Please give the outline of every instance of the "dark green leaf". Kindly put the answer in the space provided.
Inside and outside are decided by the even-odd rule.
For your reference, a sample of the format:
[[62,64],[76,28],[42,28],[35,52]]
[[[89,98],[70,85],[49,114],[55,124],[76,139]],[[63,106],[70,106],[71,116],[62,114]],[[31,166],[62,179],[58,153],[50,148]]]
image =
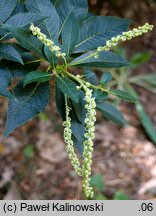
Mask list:
[[50,80],[52,76],[50,73],[39,71],[33,71],[29,73],[25,76],[23,83],[24,81],[24,84],[22,85],[26,86],[26,85],[31,83],[34,82],[46,82]]
[[29,26],[30,24],[31,23],[35,23],[33,24],[37,25],[42,22],[42,21],[46,19],[46,17],[44,17],[36,13],[37,14],[33,13],[19,13],[11,17],[7,20],[5,24],[8,24],[16,27],[20,27]]
[[84,120],[86,116],[86,109],[83,107],[85,106],[84,93],[81,91],[79,91],[79,100],[77,104],[75,101],[71,100],[72,109],[77,119],[82,123],[84,123]]
[[102,100],[105,101],[107,99],[108,95],[108,93],[100,90],[98,89],[97,89],[93,91],[93,98],[94,96],[96,101]]
[[69,66],[75,66],[77,65],[82,66],[95,67],[112,68],[122,67],[129,66],[129,63],[125,59],[118,55],[112,52],[102,52],[100,53],[98,58],[90,57],[89,57],[92,52],[87,52],[89,53],[84,54],[79,57],[75,59],[71,62],[70,61]]
[[14,10],[11,15],[13,16],[14,15],[19,13],[23,13],[27,12],[26,7],[24,3],[25,2],[19,2],[19,0]]
[[16,26],[5,25],[5,29],[6,28],[12,33],[15,38],[19,43],[21,46],[31,51],[33,51],[37,54],[43,58],[45,58],[45,57],[42,51],[43,45],[41,42],[28,31],[23,28],[15,27]]
[[120,111],[117,110],[116,107],[115,107],[112,105],[108,103],[97,103],[97,108],[102,114],[106,119],[111,120],[116,123],[121,125],[125,125],[126,123],[126,122],[123,116]]
[[8,88],[10,86],[11,82],[11,75],[10,71],[6,68],[1,66],[0,69],[0,95],[8,97],[11,97],[12,96],[11,93]]
[[77,148],[80,154],[82,155],[83,151],[83,145],[82,145],[85,139],[84,136],[85,131],[84,129],[84,125],[78,121],[72,109],[70,114],[71,118],[71,122],[72,126],[71,124],[72,132],[72,139],[76,148]]
[[1,0],[0,3],[0,24],[2,24],[5,20],[6,22],[6,20],[11,14],[15,7],[17,3],[17,0]]
[[0,44],[0,59],[6,59],[8,60],[17,62],[21,64],[24,64],[22,59],[20,55],[16,49],[10,45],[4,44]]
[[85,80],[90,83],[94,85],[98,85],[98,80],[96,74],[93,72],[88,70],[84,72]]
[[81,142],[73,135],[72,138],[74,145],[80,154],[81,156],[83,153],[83,146]]
[[69,97],[74,101],[78,103],[79,98],[79,94],[77,88],[76,89],[76,84],[72,81],[66,77],[59,77],[59,75],[56,79],[57,84],[60,88],[64,94],[65,94]]
[[79,36],[79,25],[76,18],[75,17],[73,13],[71,13],[68,17],[64,25],[62,33],[62,41],[63,47],[67,55],[69,56],[72,52],[75,47],[76,44]]
[[55,54],[55,52],[50,51],[48,47],[46,46],[44,46],[44,52],[48,62],[53,65],[57,65],[58,63],[58,59]]
[[112,74],[109,72],[105,72],[102,76],[102,77],[100,81],[101,84],[105,85],[112,80]]
[[96,49],[99,46],[104,46],[106,41],[113,37],[114,37],[120,34],[124,31],[126,31],[131,21],[127,19],[121,19],[116,17],[102,16],[94,16],[84,22],[80,30],[80,35],[78,43],[76,46],[76,48],[75,52],[82,52]]
[[65,103],[65,96],[57,82],[55,84],[55,96],[56,106],[59,114],[63,121],[67,120],[66,119],[66,117],[65,110],[66,110]]
[[51,39],[55,40],[56,41],[58,40],[59,30],[60,23],[58,14],[57,13],[53,5],[50,1],[51,0],[27,0],[25,4],[26,4],[26,7],[29,12],[37,13],[43,16],[49,17],[42,23],[44,24],[40,25],[40,27],[43,32],[44,33]]
[[127,92],[126,92],[122,90],[117,89],[115,90],[109,90],[109,93],[118,97],[124,100],[131,102],[136,102],[137,98],[134,97]]
[[53,1],[56,9],[59,15],[61,23],[60,32],[61,33],[63,28],[66,21],[72,12],[73,14],[74,12],[76,19],[77,17],[77,21],[80,22],[87,16],[88,8],[87,0],[83,0],[77,1],[69,0],[63,1],[65,0],[55,0]]
[[5,128],[4,136],[5,136],[9,135],[12,131],[34,117],[45,108],[48,103],[50,92],[49,84],[46,83],[38,86],[37,84],[30,86],[23,89],[23,85],[19,84],[14,90],[14,97],[9,100],[9,107],[7,115],[6,130]]
[[0,42],[3,42],[4,41],[12,38],[12,36],[7,29],[0,28]]

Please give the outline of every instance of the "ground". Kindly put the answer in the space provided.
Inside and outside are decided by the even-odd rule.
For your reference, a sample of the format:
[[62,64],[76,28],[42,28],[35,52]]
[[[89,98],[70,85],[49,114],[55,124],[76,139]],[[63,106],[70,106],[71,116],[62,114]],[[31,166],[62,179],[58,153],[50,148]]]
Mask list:
[[[52,90],[52,98],[43,116],[38,117],[15,131],[8,138],[3,138],[4,125],[6,116],[7,102],[4,98],[0,98],[0,199],[80,199],[84,199],[81,187],[81,179],[77,177],[72,169],[65,150],[65,145],[62,136],[63,130],[59,116],[54,103],[54,95]],[[123,191],[131,199],[156,199],[156,147],[148,138],[145,134],[141,126],[133,105],[125,102],[121,104],[120,108],[129,124],[127,127],[121,127],[105,120],[98,114],[96,125],[96,134],[93,159],[93,175],[101,173],[105,186],[105,190],[100,192],[108,199],[112,199],[116,191]],[[154,9],[156,5],[155,1],[131,1],[131,6],[125,1],[98,1],[92,0],[90,3],[91,11],[94,7],[94,12],[104,15],[115,15],[123,17],[131,18],[135,21],[135,25],[142,24],[147,21],[154,24],[156,22]],[[138,51],[149,51],[152,55],[150,60],[134,71],[134,74],[149,73],[155,73],[156,69],[155,57],[156,42],[154,41],[155,29],[152,33],[144,37],[139,38],[127,43],[130,51],[129,56]],[[141,96],[141,100],[155,125],[156,125],[156,96],[140,88],[137,88]]]

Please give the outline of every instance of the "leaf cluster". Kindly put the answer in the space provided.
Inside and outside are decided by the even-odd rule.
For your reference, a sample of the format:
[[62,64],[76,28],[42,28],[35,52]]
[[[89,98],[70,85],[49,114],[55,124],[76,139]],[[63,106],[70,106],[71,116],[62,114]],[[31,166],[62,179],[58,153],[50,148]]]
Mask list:
[[[109,84],[112,78],[111,72],[103,73],[100,80],[90,68],[114,68],[125,67],[130,65],[128,61],[120,55],[111,51],[99,53],[99,58],[87,58],[98,46],[104,46],[107,40],[118,35],[127,30],[131,20],[108,16],[96,16],[89,12],[87,0],[29,0],[25,1],[9,0],[1,0],[0,6],[0,95],[7,97],[9,101],[7,116],[6,126],[4,134],[6,136],[11,133],[14,129],[20,126],[44,110],[48,103],[50,94],[55,94],[56,105],[61,118],[65,120],[65,95],[68,95],[68,100],[72,108],[71,116],[72,120],[73,141],[77,148],[82,152],[82,146],[84,130],[84,120],[86,112],[84,108],[84,92],[77,89],[78,83],[78,78],[71,73],[76,67],[83,68],[83,73],[79,74],[84,82],[89,82],[94,91],[93,94],[96,100],[97,108],[105,118],[113,121],[121,125],[126,123],[123,116],[117,108],[113,105],[109,99],[109,94],[112,97],[118,97],[131,102],[135,102],[135,97],[130,95],[129,93],[120,89],[110,89]],[[56,58],[55,53],[50,51],[37,37],[33,36],[29,28],[31,23],[39,27],[43,33],[57,45],[61,47],[61,51],[66,53],[66,64],[60,59]],[[51,92],[50,82],[52,79],[55,83],[55,92]],[[47,68],[41,68],[42,62],[46,62]]]

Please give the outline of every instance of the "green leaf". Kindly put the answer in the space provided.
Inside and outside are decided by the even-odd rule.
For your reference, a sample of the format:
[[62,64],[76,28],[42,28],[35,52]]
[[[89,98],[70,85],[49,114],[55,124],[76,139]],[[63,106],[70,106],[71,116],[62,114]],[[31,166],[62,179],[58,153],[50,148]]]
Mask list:
[[131,102],[136,102],[137,98],[136,98],[127,92],[126,92],[122,90],[117,89],[115,90],[109,90],[109,93],[118,97],[124,100]]
[[65,101],[65,96],[60,87],[58,84],[58,82],[56,82],[55,85],[55,100],[57,109],[59,114],[63,121],[67,120],[66,119],[66,117],[65,110],[66,112]]
[[1,0],[0,3],[0,24],[1,24],[5,21],[6,21],[13,11],[17,3],[17,0]]
[[26,86],[26,85],[31,83],[34,82],[46,82],[50,80],[52,76],[50,73],[39,71],[33,71],[29,73],[25,76],[25,77],[23,81],[25,83],[22,85]]
[[7,97],[11,97],[12,95],[8,88],[10,86],[11,82],[11,75],[10,71],[6,68],[1,66],[0,69],[0,95]]
[[37,13],[43,16],[49,17],[42,23],[44,24],[40,25],[40,27],[43,32],[44,33],[51,39],[52,39],[57,42],[59,33],[59,28],[60,24],[59,17],[53,5],[50,1],[51,0],[27,0],[25,4],[26,4],[26,7],[29,12]]
[[101,174],[97,174],[93,176],[92,175],[91,181],[92,182],[90,182],[92,186],[94,186],[97,190],[102,191],[106,188],[105,187],[103,180],[103,176]]
[[78,91],[76,87],[76,84],[72,81],[66,77],[61,77],[57,76],[56,81],[57,85],[61,88],[62,92],[72,99],[74,101],[77,103],[78,103],[79,97]]
[[27,12],[25,5],[25,3],[20,1],[21,2],[18,1],[16,6],[11,15],[13,16],[14,15],[19,13],[23,13]]
[[94,85],[98,85],[98,81],[97,77],[95,73],[89,70],[88,70],[84,72],[85,80],[90,83]]
[[62,33],[62,41],[63,47],[67,55],[69,56],[72,52],[75,47],[76,44],[79,36],[79,25],[76,18],[75,17],[73,13],[71,13],[68,17],[64,25]]
[[20,55],[16,49],[10,45],[4,44],[0,44],[0,58],[2,59],[6,59],[8,60],[17,62],[21,64],[24,64],[22,59]]
[[47,46],[44,46],[44,52],[48,62],[52,65],[57,65],[58,63],[58,59],[55,54],[55,52],[53,52],[50,50],[49,49]]
[[86,116],[86,109],[84,107],[86,103],[85,102],[84,97],[84,93],[81,91],[77,92],[79,93],[79,100],[77,104],[75,101],[71,100],[71,103],[72,109],[75,115],[79,122],[82,122],[80,123],[84,124],[84,120]]
[[14,89],[14,97],[9,99],[9,107],[7,115],[7,120],[4,135],[5,136],[9,135],[14,129],[20,126],[29,120],[33,118],[38,114],[45,108],[48,103],[50,92],[49,84],[46,83],[41,85],[36,84],[25,88],[23,90],[23,86],[24,85],[20,84]]
[[28,144],[30,145],[27,145],[24,149],[23,153],[25,157],[30,159],[31,158],[34,156],[34,145]]
[[77,117],[76,117],[74,112],[73,111],[72,109],[70,114],[71,118],[71,122],[72,134],[72,139],[74,143],[74,145],[78,150],[81,155],[82,155],[83,151],[83,145],[82,145],[85,139],[84,134],[85,133],[84,124],[80,123],[77,119]]
[[37,14],[33,13],[19,13],[15,15],[10,17],[6,22],[5,24],[11,25],[17,27],[22,27],[31,25],[29,24],[31,23],[35,23],[33,24],[37,25],[42,22],[42,21],[46,19],[46,17],[44,16],[42,16],[36,13]]
[[105,85],[111,81],[112,79],[112,74],[109,72],[105,72],[102,76],[100,82],[101,84]]
[[131,63],[135,65],[143,64],[143,63],[147,62],[150,58],[151,57],[150,53],[144,53],[146,52],[142,53],[138,53],[134,55],[133,56],[130,60]]
[[138,79],[140,79],[153,86],[156,87],[156,74],[150,74],[146,75],[142,75],[135,77]]
[[129,200],[129,197],[122,191],[117,191],[115,194],[113,199],[116,200]]
[[126,123],[126,122],[123,116],[120,111],[116,110],[118,109],[112,105],[108,103],[97,103],[97,108],[102,114],[106,119],[111,120],[116,123],[121,125],[125,125]]
[[105,101],[108,97],[108,93],[100,90],[98,89],[97,89],[93,91],[93,97],[95,97],[95,100],[97,101],[101,100],[99,101]]
[[135,103],[135,106],[140,119],[142,125],[145,131],[148,136],[156,146],[156,129],[155,131],[153,123],[152,121],[144,109],[144,107],[143,106],[139,100],[139,96],[132,86],[128,85],[124,86],[126,87],[127,91],[131,93],[131,95],[132,95],[138,99]]
[[140,102],[136,102],[135,104],[136,108],[137,111],[142,125],[143,125],[144,129],[149,137],[156,146],[156,129],[155,131],[154,126],[150,118],[146,112],[145,112],[144,108]]
[[99,58],[89,57],[92,52],[87,52],[89,53],[84,54],[79,57],[75,59],[71,62],[70,61],[69,66],[77,66],[75,65],[81,66],[96,67],[111,68],[115,68],[129,66],[129,63],[125,59],[118,55],[112,52],[103,52],[99,53]]
[[30,31],[28,31],[23,28],[21,28],[9,25],[5,25],[4,27],[8,29],[19,43],[21,46],[31,51],[33,51],[40,56],[45,59],[45,57],[42,51],[43,45],[39,40],[30,33]]
[[77,18],[77,21],[80,22],[86,17],[88,10],[88,5],[87,0],[81,0],[77,1],[69,0],[63,1],[65,0],[54,0],[54,5],[59,15],[61,24],[59,33],[60,32],[61,33],[64,26],[67,20],[71,13],[74,13],[76,18]]
[[86,20],[81,27],[80,31],[80,35],[78,43],[76,46],[76,48],[75,52],[82,52],[96,49],[99,46],[104,46],[107,40],[111,39],[111,38],[116,36],[120,34],[124,31],[126,31],[128,27],[131,22],[129,19],[123,19],[115,17],[109,16],[95,16],[88,19]]

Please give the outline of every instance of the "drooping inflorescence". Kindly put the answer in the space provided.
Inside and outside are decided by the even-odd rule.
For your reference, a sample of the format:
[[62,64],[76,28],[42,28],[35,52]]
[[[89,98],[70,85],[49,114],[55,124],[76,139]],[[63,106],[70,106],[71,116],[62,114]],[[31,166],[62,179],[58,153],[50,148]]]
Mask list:
[[94,194],[93,189],[90,185],[91,168],[92,162],[93,144],[93,140],[95,136],[94,134],[95,130],[96,113],[95,109],[96,107],[95,98],[92,97],[92,90],[90,89],[85,85],[83,85],[83,88],[85,92],[85,95],[84,100],[86,101],[85,108],[87,112],[86,111],[86,116],[84,121],[85,123],[85,135],[84,133],[85,140],[83,143],[83,152],[82,169],[78,158],[74,150],[74,145],[72,140],[71,119],[69,116],[70,112],[70,108],[68,106],[66,97],[66,121],[63,122],[64,130],[64,139],[66,144],[66,149],[69,156],[69,158],[73,167],[75,171],[78,175],[83,177],[82,184],[85,195],[88,198],[92,198]]
[[[81,144],[83,144],[83,150],[82,161],[80,161],[76,153],[74,148],[74,144],[72,138],[72,126],[70,114],[70,109],[71,109],[68,105],[68,100],[66,94],[65,97],[66,115],[66,119],[63,123],[64,129],[64,138],[66,145],[66,150],[72,165],[76,173],[83,178],[82,182],[82,186],[86,197],[88,198],[92,198],[94,194],[93,189],[90,184],[91,176],[92,157],[93,149],[93,140],[95,136],[95,132],[96,110],[96,104],[95,99],[92,94],[90,87],[95,87],[81,78],[78,74],[77,76],[72,75],[72,76],[68,73],[67,68],[68,67],[67,62],[65,58],[66,54],[61,52],[61,48],[53,43],[55,42],[47,38],[47,36],[41,32],[40,28],[36,27],[31,23],[30,29],[33,35],[37,37],[45,46],[49,47],[50,50],[55,53],[56,57],[61,57],[65,60],[65,65],[58,66],[54,68],[54,72],[57,71],[54,75],[59,75],[63,73],[63,75],[70,75],[70,77],[80,84],[80,86],[77,86],[77,90],[83,88],[85,96],[84,99],[86,103],[85,106],[86,112],[86,116],[84,120],[84,126],[85,134],[84,132],[85,141]],[[106,41],[106,45],[102,47],[102,46],[99,47],[88,56],[86,58],[94,57],[97,58],[99,57],[99,53],[103,51],[108,51],[115,46],[124,41],[129,40],[133,38],[141,35],[153,29],[153,25],[146,24],[139,27],[123,33]]]
[[66,144],[66,150],[67,152],[72,165],[76,173],[80,176],[82,176],[82,171],[80,166],[81,166],[78,158],[74,150],[74,144],[72,140],[72,136],[71,123],[71,118],[69,116],[70,112],[70,108],[68,106],[67,102],[67,98],[65,98],[66,100],[66,121],[63,122],[63,126],[65,127],[64,130],[64,140]]
[[123,42],[127,40],[130,40],[135,37],[140,36],[145,33],[147,33],[147,32],[152,30],[154,26],[147,23],[142,26],[137,27],[139,28],[133,28],[133,29],[126,32],[123,32],[122,34],[115,37],[112,37],[110,40],[106,41],[106,45],[102,47],[103,46],[99,46],[95,52],[94,53],[94,57],[97,58],[98,58],[99,55],[98,54],[103,51],[108,51],[112,48],[116,46],[121,42]]
[[88,88],[85,86],[84,88],[85,92],[85,96],[84,100],[86,101],[85,109],[87,110],[85,121],[85,133],[84,135],[86,139],[83,143],[83,149],[84,147],[83,156],[83,163],[82,167],[83,181],[82,183],[83,189],[87,198],[92,198],[94,194],[93,189],[90,185],[91,168],[92,162],[93,144],[93,140],[95,136],[95,129],[96,113],[96,109],[95,111],[96,105],[95,98],[92,97],[92,90]]
[[40,28],[36,27],[32,24],[31,23],[30,30],[31,30],[33,35],[36,36],[37,36],[37,37],[45,46],[49,47],[50,51],[55,52],[56,57],[63,57],[63,59],[66,55],[66,54],[61,52],[61,48],[59,46],[55,45],[53,41],[47,38],[47,36],[41,32]]

